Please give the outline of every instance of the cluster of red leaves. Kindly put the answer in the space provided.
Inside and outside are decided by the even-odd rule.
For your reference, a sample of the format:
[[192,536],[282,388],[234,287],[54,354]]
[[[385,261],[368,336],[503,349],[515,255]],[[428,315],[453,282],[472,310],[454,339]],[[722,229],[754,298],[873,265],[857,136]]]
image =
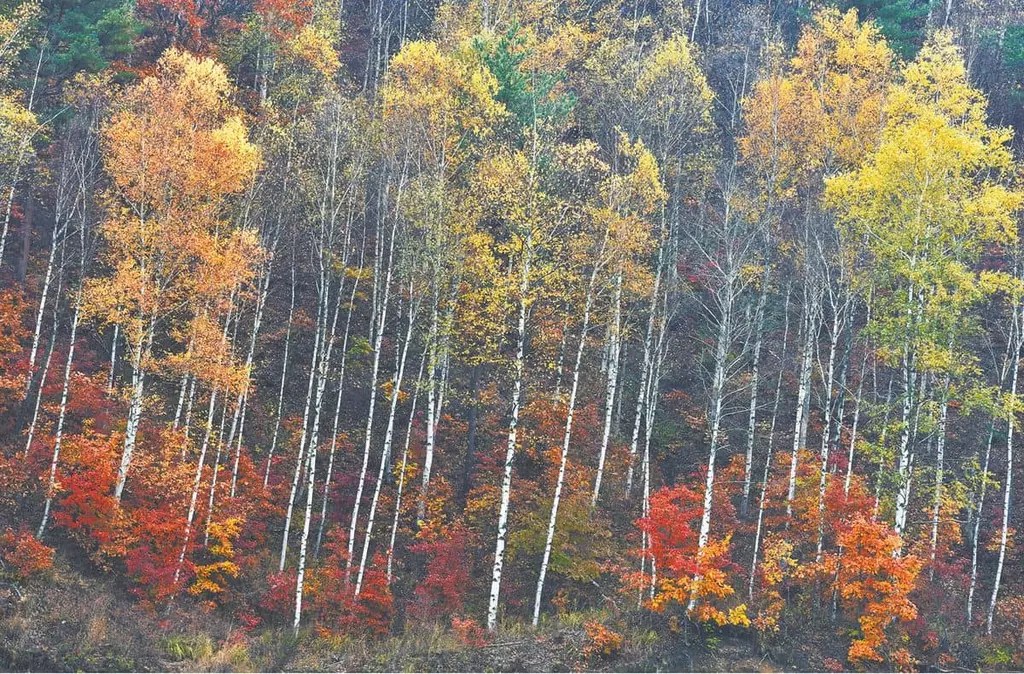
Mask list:
[[282,41],[296,34],[298,30],[309,23],[312,19],[312,11],[313,5],[311,0],[256,0],[254,7],[255,13],[262,19],[266,32],[277,40]]
[[95,558],[114,552],[124,534],[123,517],[112,495],[122,440],[119,434],[107,436],[87,432],[65,440],[57,475],[60,494],[54,516],[55,523],[69,532],[76,541]]
[[699,544],[698,529],[703,510],[703,496],[684,484],[663,488],[651,495],[649,515],[637,521],[638,526],[648,534],[648,548],[644,553],[653,557],[658,573],[657,588],[649,607],[662,612],[671,604],[688,605],[693,601],[695,607],[690,617],[699,621],[720,624],[748,624],[745,605],[724,605],[723,600],[735,593],[730,583],[730,573],[736,569],[728,556],[732,532],[718,538],[710,537],[702,550],[698,551]]
[[474,620],[470,618],[461,618],[456,616],[452,618],[451,627],[460,643],[467,647],[476,648],[480,648],[486,645],[486,633],[482,627]]
[[51,568],[53,564],[54,550],[39,541],[31,534],[26,531],[15,533],[13,529],[9,528],[0,537],[0,557],[16,578],[20,580],[26,580]]
[[472,563],[469,553],[470,532],[460,521],[438,530],[433,527],[421,529],[418,542],[410,546],[410,551],[427,556],[426,574],[415,590],[415,602],[410,609],[413,614],[422,618],[454,616],[463,612],[467,592],[471,588],[470,577]]
[[[374,556],[372,563],[365,570],[359,597],[354,596],[355,569],[348,569],[347,537],[344,527],[336,526],[329,531],[325,545],[328,554],[319,570],[306,577],[311,577],[308,585],[309,607],[314,615],[318,631],[325,634],[364,634],[381,635],[389,630],[393,616],[394,602],[384,569],[386,561],[380,553]],[[293,593],[295,587],[294,582],[291,586]]]

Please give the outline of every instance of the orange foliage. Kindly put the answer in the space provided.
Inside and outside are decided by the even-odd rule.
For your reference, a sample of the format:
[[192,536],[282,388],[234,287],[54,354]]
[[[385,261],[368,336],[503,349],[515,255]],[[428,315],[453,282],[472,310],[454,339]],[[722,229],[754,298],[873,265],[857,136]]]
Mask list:
[[585,657],[591,657],[595,655],[610,656],[620,650],[623,644],[623,639],[622,635],[597,622],[585,622],[584,627],[587,637],[587,641],[583,652]]
[[0,556],[5,566],[9,566],[16,579],[26,580],[51,568],[53,564],[54,550],[39,541],[31,534],[25,531],[16,534],[9,526],[0,537]]
[[841,552],[827,556],[824,562],[824,569],[834,580],[833,586],[844,609],[857,615],[862,634],[861,638],[854,640],[849,648],[848,657],[851,662],[881,661],[885,658],[880,651],[887,641],[886,628],[896,621],[908,622],[917,617],[917,607],[908,599],[923,563],[914,556],[899,556],[902,542],[889,526],[858,516],[846,530],[839,534]]
[[719,539],[710,539],[698,558],[697,549],[698,539],[696,529],[703,511],[702,497],[684,484],[671,488],[663,488],[650,496],[650,516],[638,520],[638,526],[647,533],[650,541],[647,553],[653,556],[658,570],[657,590],[650,606],[657,611],[663,611],[673,602],[685,606],[693,599],[697,600],[691,617],[702,622],[713,622],[719,625],[732,624],[749,625],[744,604],[723,608],[720,601],[734,594],[728,575],[733,566],[729,558],[731,533]]

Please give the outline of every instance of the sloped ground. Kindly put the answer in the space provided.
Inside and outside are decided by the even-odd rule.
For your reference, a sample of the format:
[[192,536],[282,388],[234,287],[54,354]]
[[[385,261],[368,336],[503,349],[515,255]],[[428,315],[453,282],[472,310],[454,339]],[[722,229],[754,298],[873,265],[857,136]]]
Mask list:
[[[23,588],[0,583],[0,670],[15,671],[464,671],[498,672],[643,671],[712,671],[771,672],[784,670],[756,653],[749,640],[725,633],[705,639],[662,631],[661,626],[613,621],[623,637],[622,646],[610,654],[587,654],[586,621],[610,618],[605,614],[575,614],[552,619],[537,630],[514,623],[483,645],[461,642],[443,625],[376,640],[325,638],[306,633],[297,639],[289,630],[269,630],[245,636],[217,614],[206,614],[190,603],[155,614],[142,608],[124,589],[100,574],[84,575],[58,554],[52,574]],[[794,652],[786,656],[803,671],[816,669],[815,647],[807,645],[808,653]]]
[[0,670],[15,671],[164,671],[176,668],[174,656],[168,652],[168,637],[174,634],[195,633],[198,628],[211,635],[206,641],[210,643],[227,635],[227,627],[213,616],[194,617],[177,611],[156,615],[140,607],[134,597],[100,573],[86,575],[69,566],[65,557],[57,554],[53,570],[48,575],[21,588],[0,581]]

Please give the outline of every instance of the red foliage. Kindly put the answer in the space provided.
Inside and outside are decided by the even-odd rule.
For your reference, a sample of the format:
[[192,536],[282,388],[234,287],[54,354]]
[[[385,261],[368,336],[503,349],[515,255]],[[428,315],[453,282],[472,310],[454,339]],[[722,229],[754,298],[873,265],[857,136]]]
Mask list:
[[649,535],[649,551],[662,573],[669,572],[674,576],[692,576],[697,570],[696,559],[697,533],[691,525],[701,517],[703,511],[702,496],[683,484],[674,487],[661,489],[650,496],[650,515],[637,521],[638,526]]
[[26,531],[15,533],[10,527],[0,537],[0,556],[3,560],[4,564],[10,567],[15,577],[23,581],[52,567],[54,550],[39,541]]
[[435,617],[454,616],[462,612],[467,592],[471,587],[470,578],[472,563],[469,553],[470,533],[460,521],[436,533],[428,528],[420,532],[421,541],[411,546],[410,551],[427,556],[426,574],[415,590],[416,601],[410,609],[413,614],[422,617]]
[[316,618],[316,624],[319,631],[327,634],[384,634],[389,630],[393,614],[393,599],[384,569],[386,561],[379,552],[365,571],[359,598],[354,597],[354,589],[356,569],[351,569],[351,575],[347,571],[347,538],[345,528],[337,525],[328,532],[325,547],[328,553],[319,573],[306,575],[309,579],[309,605]]
[[478,648],[483,647],[486,643],[486,634],[482,627],[477,624],[475,620],[468,618],[452,617],[452,629],[459,641],[464,645],[469,647]]
[[266,32],[280,42],[292,36],[302,27],[309,23],[312,18],[312,0],[256,0],[254,7],[255,13],[262,18]]
[[258,604],[259,609],[270,617],[280,618],[289,615],[289,609],[294,610],[294,603],[297,574],[296,569],[287,569],[284,571],[270,574],[267,579],[268,588],[259,599]]
[[179,566],[178,561],[181,552],[185,518],[181,515],[175,517],[162,510],[148,509],[134,511],[135,525],[133,530],[136,540],[125,557],[128,573],[136,584],[133,593],[155,605],[172,597],[192,576],[194,567],[188,555],[183,559],[176,583],[175,573]]
[[88,431],[81,435],[66,437],[57,474],[60,495],[54,515],[54,523],[70,532],[82,547],[91,553],[117,553],[113,548],[124,533],[123,518],[112,495],[122,439],[120,435],[103,436]]

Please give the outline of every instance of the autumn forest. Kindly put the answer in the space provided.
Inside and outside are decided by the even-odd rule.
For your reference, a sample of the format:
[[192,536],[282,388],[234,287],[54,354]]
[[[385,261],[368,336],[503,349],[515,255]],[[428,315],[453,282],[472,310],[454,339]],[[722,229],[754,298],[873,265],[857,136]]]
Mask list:
[[1024,669],[1024,555],[1017,546],[1024,423],[1024,183],[1024,5],[1016,0],[684,0],[0,0],[0,670],[693,670],[963,671]]

